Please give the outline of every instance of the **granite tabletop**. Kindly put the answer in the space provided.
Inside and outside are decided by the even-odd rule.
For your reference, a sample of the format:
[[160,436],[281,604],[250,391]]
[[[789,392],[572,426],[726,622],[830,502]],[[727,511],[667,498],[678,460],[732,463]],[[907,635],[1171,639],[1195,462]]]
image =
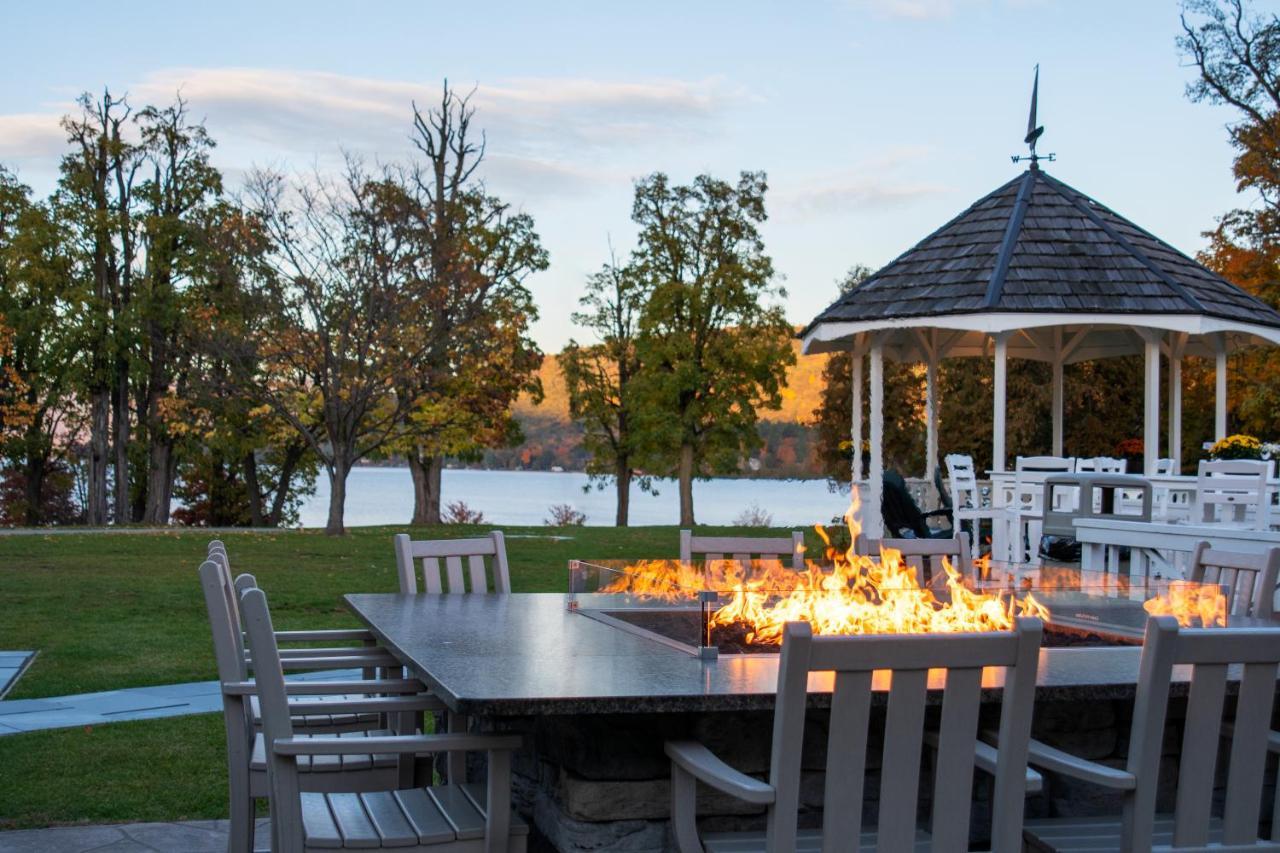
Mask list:
[[[649,712],[765,710],[773,708],[777,671],[775,655],[725,655],[711,662],[568,610],[567,594],[458,595],[349,594],[345,597],[349,607],[396,657],[435,691],[452,710],[471,715],[496,716]],[[1083,701],[1132,697],[1141,649],[1133,647],[1041,649],[1036,699]],[[829,704],[830,676],[815,673],[810,679],[811,703],[817,707]],[[983,680],[993,700],[998,696],[1002,673],[991,669]]]

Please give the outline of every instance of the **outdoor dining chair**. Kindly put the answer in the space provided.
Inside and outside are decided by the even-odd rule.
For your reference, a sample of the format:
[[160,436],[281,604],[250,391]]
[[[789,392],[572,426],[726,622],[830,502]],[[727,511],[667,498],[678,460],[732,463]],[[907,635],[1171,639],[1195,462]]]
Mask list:
[[[422,591],[429,594],[450,593],[511,593],[511,585],[504,537],[501,531],[491,531],[487,536],[463,539],[413,540],[406,534],[398,534],[393,538],[400,592],[404,594],[415,594],[419,592],[417,573],[420,565],[423,577]],[[463,558],[467,561],[466,572],[463,567]],[[444,572],[439,562],[444,559]],[[486,568],[486,557],[491,564]]]
[[1124,458],[1101,457],[1076,457],[1075,462],[1075,473],[1102,473],[1121,474],[1126,473],[1127,462]]
[[961,535],[948,539],[896,539],[868,540],[868,546],[873,553],[891,550],[899,552],[904,563],[913,569],[918,583],[922,586],[945,575],[942,564],[944,559],[958,572],[964,575],[971,575],[973,569],[968,537]]
[[1274,547],[1261,554],[1241,553],[1210,548],[1210,542],[1203,541],[1198,543],[1191,556],[1187,572],[1188,580],[1198,583],[1220,584],[1226,587],[1227,614],[1271,619],[1273,613],[1277,579],[1280,578],[1280,548]]
[[[1122,793],[1123,813],[1115,818],[1084,817],[1027,819],[1024,834],[1030,850],[1039,851],[1116,851],[1138,853],[1155,850],[1236,851],[1280,851],[1280,822],[1273,822],[1272,841],[1259,838],[1264,775],[1280,652],[1280,629],[1214,629],[1180,630],[1174,616],[1149,617],[1142,649],[1127,761],[1123,769],[1083,759],[1033,740],[1028,759],[1034,767]],[[1172,675],[1175,666],[1190,666],[1190,689],[1177,769],[1177,785],[1173,814],[1157,815],[1156,805]],[[1223,723],[1228,666],[1240,665],[1233,721]],[[1225,773],[1219,769],[1220,733],[1229,724],[1230,742]],[[1225,778],[1222,817],[1214,816],[1215,782]]]
[[1254,460],[1216,460],[1200,462],[1198,466],[1195,508],[1192,515],[1197,523],[1219,523],[1259,530],[1269,530],[1271,505],[1268,482],[1274,467],[1273,463]]
[[984,501],[977,479],[973,458],[965,454],[947,454],[944,459],[947,470],[952,512],[957,533],[967,524],[971,555],[981,554],[981,525],[984,520],[989,522],[993,519],[995,512],[990,504],[990,500]]
[[797,571],[802,571],[805,567],[803,531],[793,531],[790,538],[776,537],[731,537],[697,536],[690,530],[680,530],[680,562],[688,564],[698,557],[708,562],[725,560],[726,556],[744,566],[749,565],[752,559],[786,561]]
[[[887,853],[915,850],[949,853],[969,850],[972,790],[984,667],[1005,668],[992,805],[991,848],[996,853],[1019,852],[1026,785],[1026,763],[1042,626],[1038,619],[1018,619],[1014,631],[973,634],[814,636],[808,623],[787,623],[780,655],[769,776],[764,782],[733,769],[697,740],[669,741],[664,748],[672,763],[672,833],[679,851],[791,853],[795,851],[872,850]],[[798,830],[802,750],[806,719],[807,683],[810,672],[834,672],[821,830]],[[764,833],[699,835],[696,820],[697,783],[766,809],[767,827]],[[862,819],[872,686],[890,674],[879,776],[879,816],[875,831],[864,831]],[[932,836],[917,828],[925,715],[930,669],[946,670],[939,729],[929,739],[936,749],[932,794]]]
[[[265,743],[260,729],[261,705],[254,680],[249,679],[249,660],[239,620],[228,608],[226,568],[220,561],[207,560],[200,566],[199,575],[211,629],[222,700],[227,751],[230,814],[229,853],[247,853],[253,849],[255,800],[269,797]],[[288,691],[309,700],[289,705],[294,716],[292,725],[309,736],[318,733],[349,738],[390,735],[391,730],[379,728],[383,716],[405,721],[413,714],[444,707],[436,697],[419,695],[425,688],[417,681],[395,679],[376,681],[289,682]],[[343,778],[342,785],[371,786],[394,784],[412,770],[401,768],[397,756],[366,751],[359,756],[317,757],[306,762],[307,786],[321,788]],[[358,657],[309,657],[285,660],[282,665],[291,670],[319,670],[362,665],[387,666],[396,661],[380,649]]]
[[1043,514],[1043,485],[1046,478],[1055,474],[1074,473],[1077,461],[1071,457],[1041,456],[1016,457],[1014,483],[1002,518],[997,518],[992,524],[1003,523],[1006,529],[1004,540],[1009,544],[1009,557],[1012,561],[1038,564]]
[[[431,850],[441,853],[525,853],[529,828],[511,809],[511,752],[521,747],[521,736],[465,734],[404,735],[376,734],[362,741],[339,737],[306,737],[295,734],[292,723],[297,704],[289,699],[265,593],[251,588],[241,598],[252,651],[259,663],[257,688],[264,711],[265,758],[272,799],[271,821],[274,853],[309,853],[336,848],[394,849],[408,853]],[[377,758],[468,751],[487,752],[487,782],[483,785],[451,784],[418,788],[401,788],[385,777],[377,784],[356,785],[355,775],[316,773],[313,765],[321,760],[360,761],[368,750]],[[328,783],[322,791],[308,785],[320,776]],[[416,697],[371,701],[412,703]]]

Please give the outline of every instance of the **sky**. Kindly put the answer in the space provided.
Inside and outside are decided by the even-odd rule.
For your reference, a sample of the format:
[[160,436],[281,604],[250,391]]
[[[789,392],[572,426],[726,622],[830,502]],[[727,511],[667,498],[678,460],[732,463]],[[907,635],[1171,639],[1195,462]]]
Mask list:
[[240,2],[164,3],[22,3],[5,9],[6,50],[0,54],[0,160],[40,194],[52,189],[65,142],[57,123],[82,90],[126,92],[134,106],[169,103],[179,89],[218,144],[213,158],[234,189],[252,167],[301,172],[335,167],[345,149],[375,162],[410,159],[411,103],[433,104],[445,78],[461,90],[475,87],[476,125],[486,130],[487,158],[481,170],[488,189],[534,217],[551,265],[528,281],[541,311],[533,335],[547,353],[589,336],[569,321],[588,273],[632,246],[631,199],[635,179],[659,170],[684,183],[703,172],[733,180],[741,170],[764,170],[769,179],[764,239],[786,291],[785,311],[800,326],[835,299],[837,278],[855,263],[878,268],[1021,170],[1008,157],[1022,152],[1033,66],[1040,63],[1040,152],[1059,156],[1046,170],[1190,254],[1201,248],[1216,216],[1247,201],[1236,195],[1225,128],[1233,113],[1184,98],[1192,73],[1176,50],[1179,4],[1173,0],[810,0],[802,2],[467,2]]

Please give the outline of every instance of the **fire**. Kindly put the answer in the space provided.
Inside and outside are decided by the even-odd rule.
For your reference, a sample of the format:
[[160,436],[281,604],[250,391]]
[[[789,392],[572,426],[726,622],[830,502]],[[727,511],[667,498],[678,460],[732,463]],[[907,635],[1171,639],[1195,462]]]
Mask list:
[[815,528],[825,543],[829,570],[810,561],[800,573],[773,562],[745,566],[734,560],[711,561],[703,571],[671,561],[653,561],[637,564],[602,592],[625,592],[668,597],[693,590],[711,589],[729,595],[729,601],[713,613],[710,627],[745,626],[747,644],[780,645],[784,626],[789,621],[808,621],[817,634],[937,633],[1010,630],[1018,616],[1048,616],[1048,612],[1029,592],[1022,595],[981,592],[966,587],[962,573],[944,559],[945,578],[933,580],[946,591],[940,596],[924,583],[896,549],[882,549],[878,559],[853,552],[859,532],[857,492],[844,520],[850,531],[850,547],[843,551],[833,545],[821,525]]
[[1174,615],[1182,627],[1225,627],[1227,623],[1226,597],[1216,585],[1193,584],[1186,581],[1173,581],[1169,583],[1168,596],[1159,596],[1144,602],[1144,609],[1151,615]]

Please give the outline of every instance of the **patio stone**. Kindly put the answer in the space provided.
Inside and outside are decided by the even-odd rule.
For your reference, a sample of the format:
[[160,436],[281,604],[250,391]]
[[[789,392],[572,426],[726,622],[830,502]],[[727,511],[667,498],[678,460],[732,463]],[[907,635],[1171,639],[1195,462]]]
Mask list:
[[[44,829],[0,832],[0,853],[126,853],[222,853],[226,850],[228,826],[227,820],[204,820],[176,823],[153,823],[59,827]],[[258,819],[255,848],[265,852],[269,843],[269,827],[266,819]]]

